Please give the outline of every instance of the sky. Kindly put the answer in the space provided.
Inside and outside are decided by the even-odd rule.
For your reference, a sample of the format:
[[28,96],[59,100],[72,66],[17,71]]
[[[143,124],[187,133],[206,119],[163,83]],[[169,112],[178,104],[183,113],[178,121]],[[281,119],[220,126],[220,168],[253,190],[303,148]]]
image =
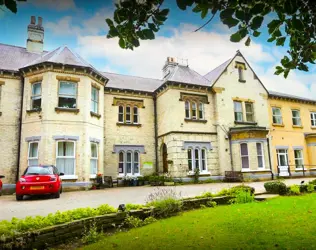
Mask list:
[[251,42],[251,46],[246,47],[243,41],[239,43],[233,43],[229,41],[229,36],[235,31],[220,22],[218,15],[212,22],[199,32],[192,32],[203,24],[210,16],[202,20],[199,14],[193,13],[190,9],[183,11],[177,8],[175,0],[165,0],[163,7],[170,9],[169,17],[165,24],[157,34],[155,40],[140,41],[141,45],[133,51],[119,48],[117,39],[106,39],[108,29],[105,19],[113,17],[115,0],[92,0],[88,1],[80,0],[27,0],[27,2],[18,2],[18,13],[14,14],[5,9],[0,10],[0,43],[8,44],[25,47],[27,36],[27,26],[30,22],[30,16],[42,16],[45,31],[44,49],[49,51],[61,46],[66,45],[79,54],[92,65],[99,70],[109,72],[161,79],[162,75],[162,68],[168,56],[188,60],[189,67],[204,75],[225,61],[234,56],[237,50],[241,51],[268,90],[276,91],[304,97],[316,99],[316,69],[315,65],[309,65],[309,72],[292,71],[286,80],[282,75],[278,76],[274,75],[275,67],[280,64],[280,60],[286,53],[287,47],[280,47],[266,41],[268,37],[264,28],[273,18],[273,14],[265,20],[261,29],[262,35]]

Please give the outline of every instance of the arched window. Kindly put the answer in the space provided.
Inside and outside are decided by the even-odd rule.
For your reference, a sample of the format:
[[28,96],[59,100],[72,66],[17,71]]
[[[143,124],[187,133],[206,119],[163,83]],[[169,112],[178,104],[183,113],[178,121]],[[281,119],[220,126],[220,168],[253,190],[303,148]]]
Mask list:
[[133,108],[133,123],[138,124],[138,108],[139,107],[135,106]]
[[134,165],[133,170],[133,174],[139,174],[139,153],[138,151],[134,151],[134,156],[133,163]]
[[126,123],[131,123],[131,107],[130,106],[126,106]]
[[192,105],[192,119],[197,119],[197,106],[195,102],[193,102]]
[[206,171],[207,169],[207,156],[206,151],[207,153],[206,149],[203,148],[201,151],[201,159],[202,167],[201,171]]
[[200,102],[199,105],[199,119],[203,120],[204,118],[204,104]]
[[126,174],[132,174],[132,152],[130,151],[129,150],[126,154]]
[[185,101],[185,118],[190,119],[190,102],[189,101]]
[[189,148],[187,152],[188,154],[188,165],[189,171],[192,171],[192,149]]
[[124,172],[124,152],[122,151],[120,152],[119,153],[119,174],[123,174]]
[[124,121],[124,106],[119,106],[118,118],[118,122],[121,123],[125,122]]
[[194,169],[198,168],[199,170],[200,168],[200,150],[197,148],[195,148],[194,152],[195,164]]

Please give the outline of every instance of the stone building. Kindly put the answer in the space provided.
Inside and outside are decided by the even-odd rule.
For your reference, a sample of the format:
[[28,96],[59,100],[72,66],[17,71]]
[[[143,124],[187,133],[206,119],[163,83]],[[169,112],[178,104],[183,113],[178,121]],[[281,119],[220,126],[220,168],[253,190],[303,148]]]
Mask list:
[[33,16],[28,29],[27,47],[23,48],[10,45],[0,44],[0,153],[1,164],[0,173],[6,175],[5,183],[14,183],[28,166],[40,164],[52,164],[65,174],[64,179],[69,182],[88,183],[99,173],[116,178],[127,176],[142,176],[157,173],[168,173],[172,176],[188,179],[199,169],[199,175],[205,178],[222,179],[226,171],[238,171],[250,178],[270,178],[274,170],[271,166],[271,155],[269,133],[271,124],[268,100],[269,93],[242,54],[238,51],[233,57],[204,76],[196,72],[187,65],[179,64],[173,57],[168,57],[162,69],[163,79],[154,79],[103,72],[96,69],[66,46],[60,47],[52,51],[44,51],[44,30],[41,17],[37,22]]

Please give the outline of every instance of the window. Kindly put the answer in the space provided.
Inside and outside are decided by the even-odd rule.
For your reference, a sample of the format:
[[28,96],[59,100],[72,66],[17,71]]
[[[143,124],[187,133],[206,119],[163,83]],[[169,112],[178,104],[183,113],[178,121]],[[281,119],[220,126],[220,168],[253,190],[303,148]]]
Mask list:
[[138,108],[139,107],[135,106],[133,108],[133,123],[138,124]]
[[192,149],[188,149],[187,154],[188,152],[188,163],[189,171],[192,171]]
[[93,175],[97,174],[98,166],[98,147],[97,143],[91,143],[91,150],[90,167],[90,174]]
[[277,149],[278,162],[279,166],[288,166],[288,154],[286,149],[279,149],[278,151]]
[[126,106],[126,123],[131,123],[131,107],[130,106]]
[[33,83],[32,86],[31,104],[31,109],[37,110],[41,108],[41,83]]
[[244,121],[243,120],[243,115],[242,102],[234,101],[234,107],[235,121],[240,122]]
[[203,120],[204,118],[204,104],[203,103],[199,103],[199,119]]
[[303,158],[303,154],[302,150],[298,149],[294,150],[295,165],[297,169],[302,169],[304,164]]
[[118,171],[120,175],[139,175],[140,173],[140,153],[137,151],[131,151],[123,152],[125,151],[120,151],[119,154],[119,171]]
[[28,156],[28,166],[38,166],[38,142],[31,142],[29,143]]
[[282,109],[275,107],[272,108],[273,119],[273,123],[276,124],[281,125],[283,124],[281,110]]
[[201,172],[207,172],[207,152],[205,148],[201,149],[197,147],[198,148],[191,149],[193,148],[189,148],[187,151],[188,161],[188,167],[190,172],[194,171],[198,168],[200,171]]
[[239,66],[238,69],[239,81],[244,81],[244,71],[243,73],[244,70],[242,66]]
[[193,102],[192,105],[192,119],[197,119],[197,112],[196,114],[197,110],[197,107],[195,102]]
[[118,119],[119,123],[124,123],[124,106],[119,106],[119,108]]
[[57,153],[56,166],[59,171],[60,172],[65,174],[66,175],[74,175],[75,173],[75,142],[73,141],[58,141],[57,144]]
[[292,110],[292,121],[294,126],[301,126],[301,124],[300,111],[298,110]]
[[254,122],[254,116],[253,103],[247,102],[245,103],[246,117],[246,121],[249,122]]
[[185,101],[185,118],[190,119],[190,102],[189,101]]
[[316,127],[316,112],[311,112],[311,123],[312,127]]
[[257,154],[258,164],[258,168],[263,168],[265,167],[264,160],[263,145],[263,143],[256,143]]
[[93,87],[91,89],[91,111],[95,113],[98,113],[99,97],[99,90],[97,88]]
[[248,147],[247,143],[242,143],[241,145],[240,143],[241,152],[241,156],[242,168],[244,169],[249,168],[249,160],[248,151]]
[[58,107],[63,108],[76,108],[76,102],[77,88],[77,84],[75,83],[69,82],[65,82],[61,81],[59,84],[59,94]]

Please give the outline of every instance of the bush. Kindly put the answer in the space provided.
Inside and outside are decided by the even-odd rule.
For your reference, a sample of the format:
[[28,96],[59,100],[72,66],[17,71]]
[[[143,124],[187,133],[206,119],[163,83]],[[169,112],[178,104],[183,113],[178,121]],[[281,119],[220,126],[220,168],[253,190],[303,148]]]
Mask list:
[[142,209],[146,207],[145,205],[137,204],[131,204],[129,203],[125,205],[126,211],[137,210],[138,210]]
[[316,179],[315,179],[311,181],[310,180],[309,184],[316,185]]
[[209,198],[215,196],[211,193],[209,192],[205,192],[200,195],[195,197],[195,198],[199,199],[200,198]]
[[315,190],[315,186],[312,184],[308,184],[306,185],[307,187],[307,192],[314,192]]
[[142,220],[136,217],[130,216],[128,216],[125,220],[126,225],[131,228],[135,228],[147,225],[157,221],[156,219],[152,217],[148,217],[144,220]]
[[283,182],[279,181],[271,181],[273,182],[268,182],[264,183],[264,186],[265,188],[268,193],[284,195],[287,193],[287,188],[285,184]]
[[89,244],[97,242],[100,238],[102,233],[97,232],[97,228],[95,223],[93,223],[88,230],[85,226],[85,228],[82,239],[82,242],[85,244]]
[[255,201],[254,196],[251,192],[243,190],[241,190],[237,192],[235,198],[231,199],[231,201],[230,202],[235,204],[239,204],[250,203]]
[[218,204],[214,201],[208,201],[206,205],[208,207],[216,207],[217,205]]
[[228,189],[224,189],[222,190],[214,196],[236,196],[238,192],[243,191],[248,192],[252,194],[254,194],[255,190],[254,188],[249,186],[243,185],[239,185]]
[[292,185],[290,186],[289,187],[288,194],[291,195],[299,195],[301,194],[300,190],[300,186],[298,185]]

